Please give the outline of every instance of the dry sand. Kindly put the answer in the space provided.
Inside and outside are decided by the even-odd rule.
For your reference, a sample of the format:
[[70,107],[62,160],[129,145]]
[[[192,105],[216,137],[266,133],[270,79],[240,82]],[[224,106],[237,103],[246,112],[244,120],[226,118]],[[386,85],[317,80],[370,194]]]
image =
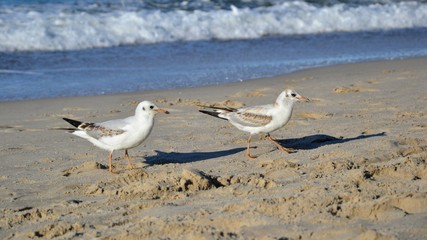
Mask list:
[[[373,62],[311,69],[269,79],[262,79],[221,86],[92,97],[67,98],[0,103],[0,239],[36,238],[181,239],[426,239],[427,232],[427,58]],[[53,127],[68,127],[61,117],[66,117],[95,122],[124,117],[133,114],[136,103],[142,100],[151,100],[170,111],[171,115],[158,115],[155,127],[149,139],[139,147],[129,150],[137,169],[127,170],[122,151],[115,152],[115,165],[120,174],[114,175],[106,171],[108,153],[93,146],[84,140],[61,131],[47,130]],[[247,134],[239,131],[226,122],[199,113],[197,105],[224,104],[235,107],[249,105],[271,103],[285,87],[294,89],[313,100],[309,103],[297,103],[291,120],[286,126],[272,134],[285,146],[297,149],[297,153],[287,154],[278,150],[274,145],[260,137],[255,138],[252,153],[260,157],[247,161],[244,154]]]

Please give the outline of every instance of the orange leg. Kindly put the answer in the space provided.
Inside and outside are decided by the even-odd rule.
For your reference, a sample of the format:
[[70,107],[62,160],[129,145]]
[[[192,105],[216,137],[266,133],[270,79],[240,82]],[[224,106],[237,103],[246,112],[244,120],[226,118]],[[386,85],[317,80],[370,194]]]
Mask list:
[[252,135],[250,135],[247,141],[247,151],[246,155],[248,159],[252,159],[257,158],[256,156],[252,156],[250,153],[250,144]]
[[129,169],[133,169],[133,165],[132,165],[130,157],[128,153],[128,151],[126,148],[125,153],[125,157],[128,161],[128,167]]
[[290,148],[286,148],[281,145],[273,138],[268,134],[266,135],[268,136],[266,136],[268,140],[269,140],[279,148],[279,150],[289,153],[291,153],[295,152],[295,150]]
[[109,172],[114,174],[118,174],[115,172],[113,172],[112,167],[112,160],[113,152],[114,151],[110,152],[109,157]]

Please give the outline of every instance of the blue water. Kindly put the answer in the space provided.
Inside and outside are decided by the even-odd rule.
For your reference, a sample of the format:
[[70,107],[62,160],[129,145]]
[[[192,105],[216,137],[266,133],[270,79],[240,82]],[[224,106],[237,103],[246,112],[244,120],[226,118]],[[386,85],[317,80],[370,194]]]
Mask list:
[[348,1],[344,4],[337,1],[202,1],[173,1],[169,0],[147,1],[64,1],[33,0],[29,1],[0,1],[0,101],[72,96],[93,95],[218,84],[272,76],[310,67],[372,60],[427,56],[427,1]]

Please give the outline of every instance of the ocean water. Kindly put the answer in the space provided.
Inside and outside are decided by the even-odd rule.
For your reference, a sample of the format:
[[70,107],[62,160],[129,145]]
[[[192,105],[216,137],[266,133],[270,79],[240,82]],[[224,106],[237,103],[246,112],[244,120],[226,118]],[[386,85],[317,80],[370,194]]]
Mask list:
[[312,0],[300,1],[278,0],[210,0],[196,1],[158,0],[145,1],[137,0],[1,0],[0,6],[0,101],[5,101],[70,96],[93,95],[218,84],[278,75],[310,67],[373,60],[427,56],[427,1],[367,0]]

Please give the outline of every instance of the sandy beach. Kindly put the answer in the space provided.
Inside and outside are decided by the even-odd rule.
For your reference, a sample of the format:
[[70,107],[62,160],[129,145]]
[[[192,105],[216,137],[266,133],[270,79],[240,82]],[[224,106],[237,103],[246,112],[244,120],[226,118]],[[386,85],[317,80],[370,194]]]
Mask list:
[[[89,97],[49,99],[0,103],[0,239],[51,238],[64,239],[350,239],[426,239],[427,230],[427,58],[358,63],[305,70],[282,76],[217,86]],[[84,140],[62,131],[48,129],[70,126],[60,118],[67,117],[83,121],[98,122],[133,115],[137,103],[149,99],[172,113],[168,115],[159,114],[151,136],[140,146],[129,151],[136,168],[128,170],[123,151],[114,152],[114,162],[118,175],[108,173],[108,152],[101,150]],[[199,113],[200,105],[211,105],[237,107],[273,103],[280,92],[286,88],[292,88],[313,101],[296,104],[292,118],[286,126],[272,134],[283,146],[297,149],[296,153],[286,154],[260,136],[254,137],[251,151],[258,159],[247,160],[245,156],[247,133],[239,131],[227,122]]]

